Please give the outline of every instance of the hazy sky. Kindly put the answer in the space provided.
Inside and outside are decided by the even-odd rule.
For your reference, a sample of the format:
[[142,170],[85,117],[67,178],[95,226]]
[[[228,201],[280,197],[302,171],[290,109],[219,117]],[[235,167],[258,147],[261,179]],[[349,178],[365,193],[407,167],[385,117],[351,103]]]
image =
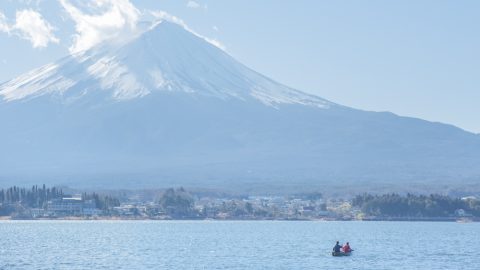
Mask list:
[[230,54],[248,66],[280,82],[341,104],[365,110],[390,111],[398,114],[453,124],[470,131],[480,133],[480,1],[341,1],[297,0],[293,1],[263,0],[194,0],[2,0],[0,4],[0,81],[4,81],[38,66],[55,60],[77,49],[82,49],[125,30],[133,23],[148,19],[150,11],[164,11],[181,19],[193,30],[222,44]]

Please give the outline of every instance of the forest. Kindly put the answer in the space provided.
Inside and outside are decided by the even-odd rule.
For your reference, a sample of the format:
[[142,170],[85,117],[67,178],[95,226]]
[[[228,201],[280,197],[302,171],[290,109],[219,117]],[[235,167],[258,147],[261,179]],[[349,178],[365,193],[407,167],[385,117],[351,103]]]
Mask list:
[[462,213],[465,215],[480,216],[480,201],[473,199],[466,199],[454,198],[447,196],[435,194],[429,195],[420,195],[408,194],[403,196],[398,194],[391,194],[378,195],[366,194],[359,195],[353,198],[352,206],[360,208],[363,213],[373,216],[386,217],[443,217],[454,216]]
[[[42,209],[46,208],[48,200],[49,201],[71,196],[64,194],[62,189],[54,187],[48,188],[44,185],[40,186],[35,185],[30,188],[23,188],[15,186],[4,189],[0,189],[0,216],[9,215],[16,212],[20,212],[24,209],[38,208]],[[113,207],[120,205],[119,200],[113,197],[100,195],[96,193],[82,193],[82,200],[94,200],[97,208],[106,211],[110,210]]]

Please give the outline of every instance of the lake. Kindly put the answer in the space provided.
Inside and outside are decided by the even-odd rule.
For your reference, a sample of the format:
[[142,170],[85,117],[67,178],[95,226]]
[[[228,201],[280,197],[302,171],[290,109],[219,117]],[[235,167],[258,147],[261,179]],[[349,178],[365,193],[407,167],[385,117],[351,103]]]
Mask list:
[[[480,269],[480,223],[404,222],[312,222],[266,221],[0,221],[0,269],[334,269]],[[336,241],[349,241],[355,251],[351,257],[332,257],[330,253]]]

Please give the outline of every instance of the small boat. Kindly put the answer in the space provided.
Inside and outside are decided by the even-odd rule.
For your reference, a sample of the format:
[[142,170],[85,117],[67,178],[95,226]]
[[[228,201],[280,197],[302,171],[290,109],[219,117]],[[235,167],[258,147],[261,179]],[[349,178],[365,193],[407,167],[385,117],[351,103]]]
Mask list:
[[344,256],[349,256],[353,253],[351,252],[332,252],[332,256],[339,256],[337,257]]

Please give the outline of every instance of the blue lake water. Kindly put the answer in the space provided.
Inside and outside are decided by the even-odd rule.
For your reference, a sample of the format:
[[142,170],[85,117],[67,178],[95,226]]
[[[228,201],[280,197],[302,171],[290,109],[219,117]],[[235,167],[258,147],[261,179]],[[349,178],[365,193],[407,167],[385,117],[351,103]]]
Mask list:
[[[480,223],[380,222],[290,222],[268,221],[67,221],[0,221],[0,269],[335,269],[480,269]],[[350,241],[354,254],[350,257],[332,257],[330,251],[337,239],[341,241]]]

